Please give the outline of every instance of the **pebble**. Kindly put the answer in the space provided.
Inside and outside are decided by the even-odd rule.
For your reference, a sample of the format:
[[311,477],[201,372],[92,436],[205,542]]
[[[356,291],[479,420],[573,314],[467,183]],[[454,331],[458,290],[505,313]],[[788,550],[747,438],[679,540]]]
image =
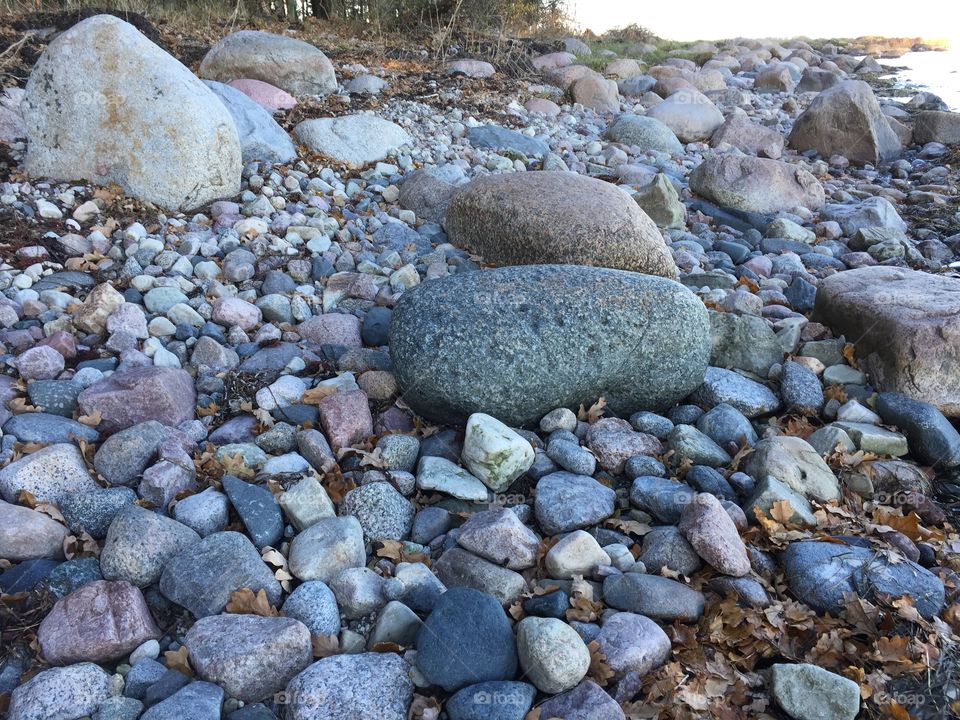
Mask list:
[[590,655],[586,645],[574,629],[561,620],[550,618],[526,617],[517,624],[516,633],[517,652],[521,670],[540,691],[551,694],[556,694],[571,689],[579,683],[586,674],[591,662]]

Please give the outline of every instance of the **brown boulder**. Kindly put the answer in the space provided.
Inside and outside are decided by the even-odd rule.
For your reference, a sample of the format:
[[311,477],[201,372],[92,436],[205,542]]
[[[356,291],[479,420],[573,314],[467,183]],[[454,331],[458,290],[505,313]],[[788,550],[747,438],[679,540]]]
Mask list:
[[674,278],[676,269],[671,255],[654,223],[629,196],[612,185],[574,173],[536,171],[485,176],[459,187],[451,200],[445,224],[451,243],[474,251],[495,265],[546,264],[588,265],[628,270]]
[[938,142],[949,145],[960,144],[960,113],[937,111],[923,111],[917,116],[914,127],[914,138],[919,143]]
[[140,590],[126,581],[99,580],[83,586],[58,601],[39,627],[37,635],[45,660],[53,665],[66,665],[82,662],[106,663],[125,656],[147,640],[160,638],[162,634],[152,617]]
[[614,113],[620,111],[620,103],[618,87],[615,81],[606,79],[596,74],[591,74],[575,80],[570,87],[569,91],[573,101],[598,112]]
[[900,141],[887,122],[870,86],[863,81],[849,80],[822,91],[796,121],[789,137],[789,146],[801,152],[813,149],[822,156],[841,155],[854,162],[875,163],[896,158],[901,152]]
[[812,319],[826,325],[855,343],[857,354],[863,361],[875,389],[896,391],[936,406],[947,416],[960,416],[960,280],[897,267],[872,266],[835,274],[823,280],[818,289]]
[[722,125],[714,133],[710,142],[711,146],[716,147],[724,143],[731,145],[745,153],[771,159],[779,159],[782,154],[785,140],[784,136],[775,130],[751,121],[747,115],[738,112],[729,116]]

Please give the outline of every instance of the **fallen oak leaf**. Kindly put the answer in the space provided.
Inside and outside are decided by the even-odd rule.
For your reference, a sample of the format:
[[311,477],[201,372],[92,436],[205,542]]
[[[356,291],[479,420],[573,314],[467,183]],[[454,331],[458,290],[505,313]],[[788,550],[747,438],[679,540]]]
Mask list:
[[587,646],[590,653],[590,666],[586,675],[598,685],[602,687],[606,686],[615,676],[615,672],[607,662],[605,654],[600,651],[599,641],[593,640]]
[[265,589],[261,589],[255,593],[251,588],[242,588],[231,593],[230,598],[225,608],[226,613],[239,614],[251,614],[263,617],[274,617],[279,616],[279,611],[271,605],[267,597]]
[[586,410],[581,403],[578,410],[578,420],[592,424],[603,417],[604,412],[607,405],[606,399],[602,396]]
[[80,415],[78,418],[78,422],[88,427],[95,428],[102,422],[102,411],[96,410],[88,415]]
[[194,677],[194,672],[189,663],[188,649],[184,644],[176,651],[168,651],[164,653],[165,663],[168,669],[175,670],[180,672],[190,677]]
[[322,658],[332,656],[340,653],[339,640],[337,635],[311,635],[312,654],[314,658]]

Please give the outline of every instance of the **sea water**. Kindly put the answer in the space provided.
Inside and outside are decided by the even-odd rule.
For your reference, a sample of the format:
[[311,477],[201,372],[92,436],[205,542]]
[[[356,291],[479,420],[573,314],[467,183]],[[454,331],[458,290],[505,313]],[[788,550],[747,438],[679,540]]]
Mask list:
[[945,51],[909,52],[898,58],[880,60],[881,64],[895,70],[897,84],[903,86],[908,85],[928,90],[941,97],[951,110],[960,111],[960,47]]

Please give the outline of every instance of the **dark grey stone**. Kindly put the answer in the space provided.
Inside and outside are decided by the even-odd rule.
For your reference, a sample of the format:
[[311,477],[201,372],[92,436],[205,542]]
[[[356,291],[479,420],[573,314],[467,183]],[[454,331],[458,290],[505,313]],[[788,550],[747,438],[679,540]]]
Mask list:
[[783,366],[780,381],[780,394],[787,411],[808,416],[818,416],[825,402],[822,386],[820,380],[815,373],[806,367],[793,361],[786,361]]
[[225,475],[221,480],[223,488],[257,548],[261,549],[266,546],[278,546],[283,533],[284,525],[281,509],[272,492],[263,487],[248,483],[234,476]]
[[38,412],[36,413],[21,413],[10,418],[3,426],[3,435],[11,435],[25,443],[39,443],[46,444],[75,442],[80,439],[90,443],[98,442],[100,436],[96,430],[69,418],[49,413]]
[[684,482],[699,491],[714,494],[718,499],[736,500],[736,493],[721,473],[712,467],[701,465],[692,466],[684,477]]
[[745,441],[749,445],[753,445],[758,439],[757,434],[749,420],[737,409],[725,403],[721,403],[710,409],[697,420],[696,427],[724,449],[728,449],[731,443],[738,447]]
[[523,609],[526,614],[541,617],[548,617],[561,619],[565,619],[566,610],[570,609],[569,596],[562,590],[558,589],[543,595],[535,595],[526,599],[523,603]]
[[630,420],[631,425],[638,431],[651,435],[661,440],[666,438],[673,428],[674,424],[671,420],[658,414],[647,411],[641,411],[631,415]]
[[631,504],[640,509],[648,512],[662,522],[672,524],[678,523],[683,510],[696,494],[695,490],[687,484],[674,481],[666,478],[649,476],[636,477],[631,485],[629,496]]
[[945,603],[945,589],[942,581],[928,570],[909,560],[904,560],[894,563],[869,548],[815,541],[791,543],[783,557],[786,578],[792,594],[819,612],[829,612],[836,616],[844,607],[843,593],[854,592],[869,600],[882,593],[897,597],[909,595],[913,598],[917,611],[924,617],[929,619],[941,611]]
[[431,541],[449,530],[453,523],[453,516],[445,509],[433,506],[427,506],[420,510],[414,517],[410,537],[413,542],[425,545]]
[[361,336],[365,345],[375,347],[387,345],[389,338],[389,327],[392,315],[392,309],[380,306],[375,306],[368,311],[363,319],[361,331]]
[[655,476],[662,477],[666,475],[666,469],[662,462],[653,457],[642,455],[637,455],[628,459],[624,468],[624,474],[629,478],[635,478],[641,476]]
[[913,399],[897,392],[884,392],[879,394],[877,401],[877,410],[884,422],[898,427],[907,437],[911,453],[924,464],[933,467],[960,467],[960,435],[947,418],[933,405]]
[[128,697],[140,700],[144,699],[147,689],[158,681],[167,671],[164,665],[150,658],[144,658],[132,666],[125,678],[124,695]]
[[58,599],[64,597],[83,585],[102,579],[99,562],[95,557],[85,557],[67,561],[54,568],[47,577],[47,586],[54,597]]
[[655,527],[644,536],[641,552],[637,559],[642,562],[650,573],[659,573],[664,566],[685,576],[690,576],[702,566],[702,561],[694,549],[675,525]]
[[542,141],[528,137],[517,131],[491,124],[482,125],[468,129],[467,139],[475,147],[503,150],[511,150],[527,156],[546,156],[550,151],[548,145]]
[[49,577],[50,573],[61,564],[57,561],[46,559],[34,559],[24,561],[0,573],[0,589],[6,594],[12,594],[31,591],[40,583]]
[[726,368],[736,368],[744,370],[761,377],[766,377],[771,366],[783,360],[783,350],[775,333],[766,320],[755,316],[721,312],[710,312],[711,331],[712,335],[711,365]]
[[28,395],[32,404],[37,407],[42,408],[44,412],[70,418],[78,405],[77,397],[84,387],[72,380],[52,380],[36,380],[27,386]]
[[150,707],[167,699],[189,684],[191,680],[191,677],[175,669],[167,669],[158,679],[145,690],[143,698],[143,702],[146,707]]
[[93,538],[99,540],[104,538],[116,514],[125,506],[134,504],[137,500],[137,494],[133,489],[125,487],[108,487],[65,496],[61,502],[59,508],[72,532],[78,534],[84,530]]
[[603,596],[607,605],[621,610],[641,614],[656,620],[694,622],[703,614],[705,600],[702,593],[683,584],[660,576],[632,573],[607,577],[603,585]]
[[780,407],[779,399],[768,387],[729,370],[710,366],[706,371],[702,385],[691,395],[694,401],[707,408],[711,408],[721,403],[726,403],[734,407],[749,418],[771,413]]
[[556,472],[541,478],[537,484],[534,511],[537,521],[544,533],[552,535],[598,524],[613,514],[614,509],[615,491],[587,476],[577,475],[567,472]]
[[625,714],[618,703],[600,687],[590,680],[584,680],[572,690],[552,697],[539,706],[542,718],[563,718],[567,720],[625,720]]
[[182,720],[186,718],[193,720],[221,720],[221,707],[224,697],[224,691],[219,687],[211,683],[198,681],[190,683],[171,696],[147,710],[142,716],[140,720]]
[[194,545],[186,552],[171,558],[167,563],[160,578],[159,589],[164,596],[191,611],[197,618],[220,614],[234,591],[246,587],[256,592],[264,588],[272,605],[278,603],[282,594],[280,585],[249,539],[240,533],[227,531],[210,535]]
[[458,691],[443,705],[449,720],[523,720],[533,704],[537,691],[534,686],[524,682],[508,681],[493,681],[470,685]]
[[515,641],[510,623],[499,601],[492,596],[469,588],[452,588],[442,595],[418,633],[416,644],[417,653],[416,662],[420,671],[429,682],[450,692],[480,681],[510,680],[516,675],[518,663]]
[[[403,294],[394,309],[390,343],[397,379],[407,401],[416,412],[440,421],[461,423],[472,412],[483,411],[512,426],[536,425],[546,413],[558,407],[577,407],[605,396],[611,413],[626,414],[642,409],[665,409],[692,391],[702,379],[709,350],[708,319],[703,305],[694,295],[674,281],[636,273],[592,267],[546,265],[507,267],[481,272],[460,274],[425,283]],[[590,288],[590,302],[584,301],[585,288]]]
[[120,431],[107,438],[98,449],[94,457],[94,465],[98,473],[113,485],[131,485],[150,464],[156,453],[158,447],[167,436],[168,430],[160,423],[154,420],[150,420]]

